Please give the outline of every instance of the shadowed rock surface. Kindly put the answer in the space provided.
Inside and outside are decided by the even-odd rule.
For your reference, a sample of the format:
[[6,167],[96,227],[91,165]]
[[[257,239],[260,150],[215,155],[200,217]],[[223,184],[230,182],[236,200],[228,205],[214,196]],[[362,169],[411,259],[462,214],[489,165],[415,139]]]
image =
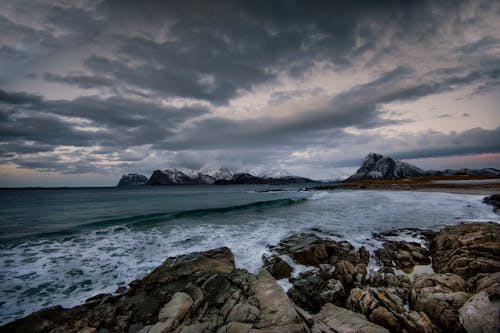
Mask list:
[[472,223],[446,227],[439,232],[433,242],[433,267],[436,272],[441,273],[453,273],[459,275],[465,279],[473,277],[480,273],[492,273],[500,271],[500,225],[496,223],[491,222],[489,223]]
[[0,330],[4,332],[108,332],[136,332],[145,333],[168,332],[240,332],[248,330],[282,329],[287,332],[310,332],[309,327],[297,313],[295,308],[281,288],[265,269],[256,276],[244,270],[235,269],[233,256],[229,248],[220,248],[210,251],[193,253],[168,259],[144,279],[132,282],[129,289],[122,295],[99,295],[89,300],[84,304],[70,309],[56,307],[43,310],[3,326]]
[[483,199],[483,203],[493,206],[494,211],[496,212],[500,211],[500,194],[493,194],[493,195],[486,197]]
[[[58,306],[42,310],[0,327],[0,332],[95,333],[125,332],[130,333],[200,332],[233,333],[298,332],[404,332],[408,333],[447,332],[498,332],[500,307],[500,273],[499,269],[500,226],[494,223],[470,223],[446,227],[436,234],[430,231],[402,230],[383,233],[376,238],[385,242],[383,247],[391,261],[396,261],[401,251],[409,252],[414,263],[419,264],[412,252],[421,252],[432,255],[434,272],[414,275],[396,274],[393,265],[366,273],[371,254],[362,247],[357,250],[348,242],[325,239],[311,233],[291,235],[280,242],[264,260],[265,268],[256,275],[235,267],[233,255],[227,247],[204,252],[197,252],[170,258],[143,279],[134,281],[120,295],[102,294],[88,299],[85,304],[69,309]],[[289,278],[292,286],[286,294],[269,271],[279,278],[289,275],[291,267],[283,260],[283,256],[288,256],[297,263],[312,267],[309,271]],[[389,239],[410,231],[413,236],[421,236],[433,242],[425,253],[414,243]]]

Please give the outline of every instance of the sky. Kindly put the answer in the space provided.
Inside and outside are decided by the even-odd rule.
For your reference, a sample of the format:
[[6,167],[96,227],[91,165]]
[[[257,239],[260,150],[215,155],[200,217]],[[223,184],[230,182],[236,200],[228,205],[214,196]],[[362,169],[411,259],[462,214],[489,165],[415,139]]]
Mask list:
[[171,167],[196,170],[223,167],[261,174],[287,173],[318,179],[332,179],[351,175],[370,151],[405,160],[425,169],[500,167],[500,1],[484,1],[197,1],[1,0],[0,8],[0,186],[112,186],[124,173],[140,173],[149,176],[153,170]]

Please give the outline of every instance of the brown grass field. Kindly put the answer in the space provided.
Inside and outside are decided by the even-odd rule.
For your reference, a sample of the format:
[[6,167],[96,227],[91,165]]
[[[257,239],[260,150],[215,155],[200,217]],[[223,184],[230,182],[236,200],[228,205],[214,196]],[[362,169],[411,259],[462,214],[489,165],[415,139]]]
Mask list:
[[391,180],[372,180],[374,179],[348,182],[335,186],[322,186],[314,187],[315,190],[399,190],[443,192],[463,193],[472,194],[482,194],[487,195],[495,193],[500,193],[500,182],[487,184],[475,183],[446,184],[438,183],[434,181],[463,181],[472,180],[476,181],[485,180],[500,180],[498,177],[473,176],[463,175],[455,176],[444,176],[420,177]]

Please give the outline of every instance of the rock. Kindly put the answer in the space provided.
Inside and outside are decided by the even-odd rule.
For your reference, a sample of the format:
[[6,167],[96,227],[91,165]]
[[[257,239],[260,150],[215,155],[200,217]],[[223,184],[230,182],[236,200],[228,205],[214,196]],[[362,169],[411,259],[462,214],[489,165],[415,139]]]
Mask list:
[[323,304],[320,294],[323,289],[324,280],[317,273],[309,271],[300,275],[298,278],[292,279],[293,286],[289,289],[287,293],[291,300],[296,304],[302,308],[314,313],[317,313],[321,308]]
[[459,310],[459,318],[460,322],[467,331],[468,333],[485,332],[490,332],[495,333],[500,331],[500,321],[499,317],[500,309],[500,299],[490,300],[486,291],[481,291],[469,298]]
[[187,294],[183,292],[178,292],[173,295],[171,300],[162,308],[160,310],[158,316],[158,321],[166,321],[172,323],[171,327],[177,327],[182,320],[193,304],[192,298]]
[[361,262],[367,264],[369,260],[369,254],[364,247],[356,252],[352,245],[347,241],[337,242],[330,239],[322,238],[312,233],[305,233],[301,234],[294,234],[280,241],[279,245],[272,249],[279,255],[285,254],[289,256],[296,262],[303,265],[314,266],[318,267],[322,264],[330,264],[334,265],[341,260],[346,260],[355,265]]
[[214,250],[203,252],[195,252],[177,257],[169,258],[160,266],[145,278],[144,282],[148,284],[165,283],[185,277],[193,274],[196,272],[208,272],[208,271],[229,273],[235,269],[234,261],[234,257],[231,251],[227,247],[223,247]]
[[308,332],[310,331],[306,324],[304,323],[287,296],[281,287],[277,283],[275,279],[264,269],[258,273],[255,290],[256,296],[259,302],[261,313],[260,320],[258,324],[258,328],[276,328],[280,327],[289,331],[290,332]]
[[369,319],[370,321],[383,327],[387,328],[392,332],[399,331],[400,329],[398,321],[396,317],[390,311],[383,307],[376,307],[371,313]]
[[235,305],[229,314],[227,320],[228,322],[232,322],[255,323],[259,321],[260,312],[259,308],[247,302],[243,302]]
[[389,332],[387,329],[372,323],[367,320],[365,316],[331,304],[326,304],[317,315],[314,316],[315,323],[312,332],[322,333],[325,332],[353,332],[364,333],[362,332],[376,333]]
[[296,304],[304,309],[313,313],[317,313],[325,303],[343,304],[347,296],[346,291],[341,282],[335,279],[331,278],[326,274],[322,276],[321,272],[308,271],[296,278],[291,280],[293,284],[292,288],[289,289],[287,293],[291,300]]
[[459,321],[458,314],[458,309],[463,305],[470,295],[464,291],[465,286],[465,282],[459,275],[449,274],[421,274],[416,276],[411,294],[411,303],[414,309],[418,311],[423,311],[441,328],[448,331],[458,332],[462,332],[463,328]]
[[77,332],[80,333],[97,333],[97,329],[96,328],[86,327],[81,329]]
[[493,206],[494,211],[496,212],[500,210],[500,194],[494,194],[484,198],[482,202],[489,205]]
[[[70,309],[58,307],[47,309],[10,323],[0,328],[1,332],[28,332],[39,333],[44,332],[59,333],[68,332],[75,333],[86,327],[98,327],[102,332],[149,333],[172,331],[188,333],[193,332],[215,332],[224,326],[228,329],[236,325],[228,325],[232,322],[249,322],[244,327],[257,328],[254,324],[260,322],[260,303],[256,296],[257,277],[244,270],[235,269],[233,255],[227,247],[203,252],[197,252],[170,258],[143,279],[134,281],[126,293],[115,295],[100,295],[81,305]],[[295,332],[307,332],[307,328],[300,330],[305,323],[295,312],[296,320],[286,317],[287,311],[273,313],[268,299],[267,316],[267,325],[279,329],[293,328]],[[278,297],[282,309],[286,309],[285,299],[292,306],[285,294],[284,299]],[[283,292],[271,276],[269,283]],[[261,296],[264,306],[266,298]],[[268,293],[272,288],[263,292]]]
[[251,324],[236,322],[230,322],[230,323],[220,328],[217,332],[218,333],[247,333],[251,330],[253,325]]
[[335,268],[334,277],[342,283],[343,285],[347,287],[352,286],[355,277],[356,269],[352,263],[348,261],[344,260],[338,262],[335,266]]
[[500,298],[500,271],[495,273],[491,274],[482,273],[484,274],[479,274],[472,278],[468,279],[466,285],[467,285],[467,289],[474,293],[477,293],[484,290],[490,298]]
[[395,267],[403,270],[410,273],[415,265],[425,265],[430,264],[430,260],[429,251],[420,245],[419,243],[403,241],[390,241],[386,240],[384,243],[383,248],[375,250],[375,257],[379,263],[386,267]]
[[290,278],[293,271],[293,268],[286,262],[278,256],[263,256],[264,267],[275,279],[279,280],[285,278]]
[[346,303],[346,307],[350,310],[360,313],[364,315],[370,315],[375,308],[379,307],[379,302],[373,294],[373,293],[368,290],[363,290],[359,288],[353,288],[350,293]]
[[465,279],[468,279],[480,273],[494,273],[500,271],[500,262],[498,259],[500,256],[500,225],[496,223],[491,222],[489,223],[470,223],[446,227],[438,233],[433,243],[433,270],[439,273],[453,273],[459,275]]

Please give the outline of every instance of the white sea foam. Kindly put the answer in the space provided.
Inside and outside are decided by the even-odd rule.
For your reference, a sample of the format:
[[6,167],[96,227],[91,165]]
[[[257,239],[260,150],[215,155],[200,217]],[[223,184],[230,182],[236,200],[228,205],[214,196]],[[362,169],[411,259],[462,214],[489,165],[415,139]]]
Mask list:
[[[325,232],[320,235],[337,240],[346,239],[357,247],[364,245],[371,252],[381,244],[372,238],[372,233],[407,227],[438,228],[465,220],[486,221],[500,221],[499,216],[492,212],[491,208],[481,203],[482,196],[439,193],[393,192],[373,191],[327,191],[304,194],[310,197],[308,201],[288,206],[218,213],[210,216],[194,217],[183,217],[165,224],[157,223],[153,226],[137,228],[118,226],[89,231],[73,236],[52,237],[0,248],[1,263],[0,278],[0,322],[6,322],[47,306],[59,304],[66,306],[77,305],[89,297],[102,292],[112,292],[119,286],[145,276],[168,257],[194,251],[201,251],[227,245],[234,253],[237,266],[255,272],[262,266],[262,254],[269,252],[267,244],[276,244],[284,237],[294,232],[308,231],[317,226]],[[302,267],[295,265],[296,273],[302,271]]]

